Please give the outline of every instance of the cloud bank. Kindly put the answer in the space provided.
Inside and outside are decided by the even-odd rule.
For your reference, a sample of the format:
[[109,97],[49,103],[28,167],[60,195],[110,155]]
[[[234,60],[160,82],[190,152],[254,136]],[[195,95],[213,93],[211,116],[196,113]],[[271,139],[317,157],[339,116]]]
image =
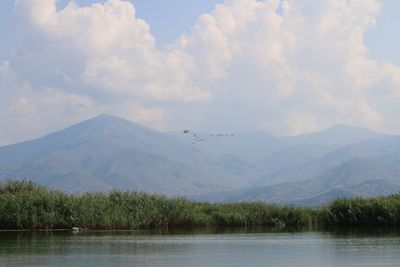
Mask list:
[[22,43],[7,61],[0,63],[0,120],[7,130],[0,132],[0,143],[9,143],[39,135],[91,116],[105,112],[125,117],[161,129],[199,128],[205,130],[245,131],[258,129],[281,135],[302,133],[327,127],[339,123],[352,124],[390,132],[400,132],[396,116],[400,111],[400,67],[388,62],[380,62],[367,57],[367,48],[363,41],[366,31],[375,24],[382,5],[376,0],[281,1],[277,0],[227,0],[208,14],[201,15],[191,31],[165,47],[158,47],[147,23],[137,17],[133,2],[118,0],[109,0],[105,3],[82,7],[71,1],[63,10],[56,10],[56,0],[19,0],[14,4]]

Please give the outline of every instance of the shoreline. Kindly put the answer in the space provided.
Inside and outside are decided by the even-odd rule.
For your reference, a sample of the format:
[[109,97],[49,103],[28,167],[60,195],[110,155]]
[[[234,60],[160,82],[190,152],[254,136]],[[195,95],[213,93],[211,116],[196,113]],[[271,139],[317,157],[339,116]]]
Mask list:
[[287,227],[258,226],[242,227],[229,227],[225,226],[221,227],[194,227],[165,229],[109,229],[87,229],[78,231],[74,231],[70,229],[53,229],[49,230],[43,229],[37,229],[33,230],[25,229],[18,229],[0,230],[0,234],[16,234],[20,233],[35,234],[67,233],[72,235],[75,234],[124,234],[122,233],[131,234],[151,234],[149,235],[158,234],[165,235],[200,234],[221,234],[228,233],[226,234],[243,233],[257,233],[300,232],[327,232],[342,231],[347,232],[351,231],[364,232],[371,232],[371,230],[378,232],[383,231],[398,231],[400,234],[400,226],[396,225],[328,225],[330,226],[322,225],[317,226]]

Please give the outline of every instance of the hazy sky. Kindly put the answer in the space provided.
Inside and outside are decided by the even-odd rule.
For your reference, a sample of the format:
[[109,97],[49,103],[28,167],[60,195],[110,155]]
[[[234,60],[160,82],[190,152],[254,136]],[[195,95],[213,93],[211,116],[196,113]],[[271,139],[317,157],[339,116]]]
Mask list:
[[0,145],[37,137],[102,113],[108,113],[127,118],[160,130],[191,128],[207,131],[241,131],[262,130],[278,135],[297,134],[317,130],[341,123],[367,127],[381,132],[400,133],[400,33],[400,0],[294,0],[290,1],[268,0],[263,1],[247,0],[140,0],[134,1],[112,0],[105,1],[85,0],[0,0]]

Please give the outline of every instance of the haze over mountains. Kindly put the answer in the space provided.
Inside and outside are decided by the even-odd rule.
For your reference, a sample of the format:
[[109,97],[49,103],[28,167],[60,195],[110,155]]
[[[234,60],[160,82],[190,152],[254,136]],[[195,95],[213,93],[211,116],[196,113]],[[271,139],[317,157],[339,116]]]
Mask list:
[[379,134],[363,128],[340,125],[319,132],[298,136],[278,138],[262,132],[255,132],[235,134],[229,133],[199,133],[191,131],[162,133],[123,119],[107,115],[102,115],[38,139],[0,148],[0,180],[13,179],[29,179],[43,185],[71,192],[103,191],[115,188],[123,190],[133,190],[185,196],[210,201],[258,201],[307,205],[315,205],[322,204],[336,197],[385,195],[400,191],[400,137]]

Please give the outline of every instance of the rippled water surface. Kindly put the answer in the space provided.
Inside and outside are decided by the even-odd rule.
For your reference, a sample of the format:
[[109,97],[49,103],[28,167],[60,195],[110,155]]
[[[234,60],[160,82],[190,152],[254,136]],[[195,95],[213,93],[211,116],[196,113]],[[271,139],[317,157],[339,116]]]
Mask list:
[[94,266],[98,267],[105,266],[286,266],[400,266],[400,232],[393,229],[370,229],[341,229],[310,231],[271,231],[267,230],[251,231],[227,231],[223,232],[214,230],[179,233],[125,232],[112,233],[108,232],[75,234],[69,233],[0,233],[0,266]]

